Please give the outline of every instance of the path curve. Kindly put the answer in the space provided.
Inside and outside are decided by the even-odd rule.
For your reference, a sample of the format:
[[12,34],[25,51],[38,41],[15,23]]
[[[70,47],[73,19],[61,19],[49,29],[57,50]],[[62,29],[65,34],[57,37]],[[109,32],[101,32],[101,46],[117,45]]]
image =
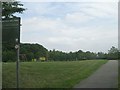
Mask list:
[[73,88],[118,88],[118,60],[109,60],[106,64],[102,65],[98,70],[89,77],[86,79],[82,81]]

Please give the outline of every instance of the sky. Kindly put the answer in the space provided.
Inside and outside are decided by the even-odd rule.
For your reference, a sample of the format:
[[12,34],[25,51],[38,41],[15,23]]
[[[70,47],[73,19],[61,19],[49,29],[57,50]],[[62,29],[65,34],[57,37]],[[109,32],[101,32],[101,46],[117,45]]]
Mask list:
[[22,15],[18,15],[22,18],[21,24],[22,22],[21,31],[21,42],[24,43],[37,43],[42,45],[49,50],[55,49],[58,50],[66,52],[82,50],[84,51],[101,52],[108,52],[109,49],[113,46],[117,47],[118,45],[118,3],[116,2],[93,2],[89,2],[84,2],[22,2],[27,9]]

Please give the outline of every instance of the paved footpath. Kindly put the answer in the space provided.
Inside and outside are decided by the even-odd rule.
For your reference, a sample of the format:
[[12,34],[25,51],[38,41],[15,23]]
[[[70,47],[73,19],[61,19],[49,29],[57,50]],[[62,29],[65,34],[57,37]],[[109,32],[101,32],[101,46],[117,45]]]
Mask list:
[[116,60],[111,60],[109,61],[105,64],[101,66],[98,70],[89,77],[86,79],[82,81],[77,85],[73,88],[117,88],[118,86],[118,61]]

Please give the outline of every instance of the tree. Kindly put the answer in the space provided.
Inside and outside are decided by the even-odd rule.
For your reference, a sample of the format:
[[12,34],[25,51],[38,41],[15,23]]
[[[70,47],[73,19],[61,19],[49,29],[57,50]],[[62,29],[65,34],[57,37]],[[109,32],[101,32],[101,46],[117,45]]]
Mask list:
[[21,50],[20,48],[20,53],[23,54],[25,54],[28,61],[31,61],[33,59],[37,59],[37,60],[41,57],[45,57],[46,58],[48,50],[41,45],[37,44],[31,44],[27,43],[29,44],[20,44]]
[[2,57],[3,61],[2,59],[3,62],[11,61],[13,61],[11,62],[16,61],[16,54],[14,50],[6,50],[8,51],[3,51],[2,53]]
[[16,13],[24,13],[22,12],[26,10],[27,9],[23,8],[23,4],[21,4],[21,3],[17,1],[12,1],[14,2],[2,2],[2,18],[4,18],[17,17],[13,15]]
[[98,52],[97,55],[97,59],[106,59],[106,54],[102,52]]
[[118,49],[112,46],[112,47],[109,51],[108,49],[108,54],[107,58],[110,59],[118,59],[118,55],[119,51]]

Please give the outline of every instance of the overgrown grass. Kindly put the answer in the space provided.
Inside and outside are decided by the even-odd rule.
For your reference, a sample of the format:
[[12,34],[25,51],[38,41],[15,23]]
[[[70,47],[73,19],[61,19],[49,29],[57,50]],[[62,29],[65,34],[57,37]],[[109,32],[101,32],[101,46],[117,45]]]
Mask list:
[[[82,80],[86,78],[98,69],[101,65],[106,63],[108,61],[104,60],[87,60],[83,61],[75,61],[57,62],[21,62],[20,65],[20,87],[23,88],[71,88],[73,87]],[[16,63],[3,63],[3,88],[15,88],[16,86],[16,67]]]

